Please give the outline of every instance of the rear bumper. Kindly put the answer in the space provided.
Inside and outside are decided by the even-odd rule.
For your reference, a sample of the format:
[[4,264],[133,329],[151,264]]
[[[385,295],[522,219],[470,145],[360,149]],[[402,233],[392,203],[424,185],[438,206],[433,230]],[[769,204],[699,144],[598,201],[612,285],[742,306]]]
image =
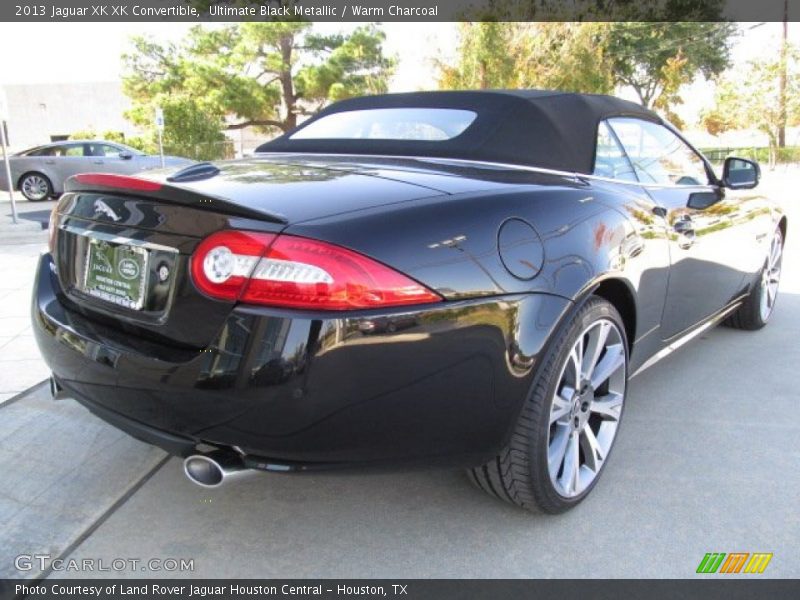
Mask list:
[[99,323],[66,307],[48,253],[40,259],[32,305],[34,331],[40,350],[59,384],[96,414],[138,438],[184,456],[198,443],[237,447],[246,453],[298,465],[329,465],[398,462],[436,462],[474,464],[492,455],[504,444],[531,383],[538,356],[571,303],[561,297],[528,294],[459,302],[388,312],[350,313],[345,317],[239,306],[233,310],[213,342],[204,348],[191,350],[149,341]]

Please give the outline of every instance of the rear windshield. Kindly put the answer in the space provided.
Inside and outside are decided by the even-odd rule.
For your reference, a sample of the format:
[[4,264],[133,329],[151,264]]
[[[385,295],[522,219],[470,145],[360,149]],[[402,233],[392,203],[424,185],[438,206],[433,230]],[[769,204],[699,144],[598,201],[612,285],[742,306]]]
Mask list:
[[296,140],[307,139],[358,139],[391,140],[437,141],[449,140],[463,133],[475,120],[477,113],[469,110],[421,108],[387,108],[338,112],[322,117],[292,134],[290,139]]

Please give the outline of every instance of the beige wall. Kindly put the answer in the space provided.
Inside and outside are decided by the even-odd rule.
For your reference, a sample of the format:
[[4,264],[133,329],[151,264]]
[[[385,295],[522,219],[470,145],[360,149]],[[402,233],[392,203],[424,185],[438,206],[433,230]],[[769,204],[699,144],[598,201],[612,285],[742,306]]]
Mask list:
[[15,150],[20,150],[33,146],[50,142],[53,135],[68,135],[76,131],[90,129],[100,133],[110,130],[123,132],[127,136],[137,135],[137,130],[122,116],[130,106],[130,101],[122,92],[120,82],[92,82],[88,83],[56,84],[13,85],[3,86],[7,96],[9,113],[8,130],[11,147]]

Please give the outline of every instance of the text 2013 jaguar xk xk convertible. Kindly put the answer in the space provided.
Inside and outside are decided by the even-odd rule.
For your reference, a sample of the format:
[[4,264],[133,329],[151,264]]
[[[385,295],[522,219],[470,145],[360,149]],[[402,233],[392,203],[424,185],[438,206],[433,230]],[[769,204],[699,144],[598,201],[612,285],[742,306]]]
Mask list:
[[292,132],[261,147],[253,158],[132,177],[88,173],[72,178],[51,219],[51,250],[41,257],[32,307],[37,341],[52,372],[54,393],[74,397],[101,417],[136,436],[185,457],[185,471],[194,481],[211,487],[246,469],[280,471],[405,463],[463,465],[480,488],[521,506],[556,513],[577,504],[591,491],[609,458],[623,413],[629,377],[720,320],[743,329],[759,329],[769,320],[776,299],[787,220],[776,206],[751,191],[759,181],[757,164],[729,158],[720,174],[668,124],[640,106],[610,97],[535,91],[417,93],[362,98],[336,103]]

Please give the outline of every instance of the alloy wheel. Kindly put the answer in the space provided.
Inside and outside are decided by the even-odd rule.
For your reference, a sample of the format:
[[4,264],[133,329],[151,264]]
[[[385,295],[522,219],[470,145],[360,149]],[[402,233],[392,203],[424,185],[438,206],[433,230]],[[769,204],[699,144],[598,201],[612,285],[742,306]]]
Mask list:
[[768,320],[773,310],[777,297],[781,271],[783,243],[780,230],[777,230],[771,242],[769,253],[762,271],[760,306],[760,315],[763,322]]
[[49,187],[47,181],[42,177],[38,175],[28,175],[22,183],[22,191],[26,198],[33,200],[41,200],[47,195]]
[[588,488],[600,473],[616,436],[626,392],[627,357],[624,339],[617,325],[609,319],[600,319],[588,326],[574,344],[562,368],[551,406],[548,442],[548,466],[551,482],[559,495],[569,498],[576,497]]

